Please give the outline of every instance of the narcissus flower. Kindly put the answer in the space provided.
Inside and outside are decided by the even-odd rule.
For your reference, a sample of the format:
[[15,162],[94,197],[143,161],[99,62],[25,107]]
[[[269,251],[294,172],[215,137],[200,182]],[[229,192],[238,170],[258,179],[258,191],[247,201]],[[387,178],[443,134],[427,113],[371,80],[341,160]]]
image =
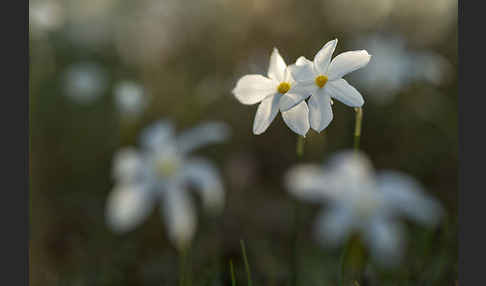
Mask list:
[[148,216],[158,201],[162,203],[161,207],[170,239],[180,249],[186,248],[191,241],[193,237],[197,223],[193,203],[187,189],[192,184],[200,193],[205,209],[213,213],[221,211],[224,204],[224,194],[223,187],[219,173],[212,163],[202,158],[188,156],[194,149],[211,143],[220,142],[227,138],[229,134],[229,130],[227,126],[221,123],[206,123],[183,133],[176,137],[171,123],[167,121],[159,121],[143,131],[141,137],[142,150],[129,147],[121,150],[115,155],[113,170],[113,175],[116,183],[107,200],[106,211],[106,220],[109,227],[114,231],[120,233],[132,230]]
[[300,90],[305,90],[308,92],[302,92],[300,97],[295,96],[291,98],[283,104],[283,109],[291,108],[295,105],[299,104],[311,95],[308,102],[309,112],[310,127],[319,133],[328,126],[333,118],[333,114],[331,106],[331,98],[336,99],[349,106],[354,107],[360,107],[365,103],[360,93],[345,80],[341,77],[349,73],[367,65],[371,57],[365,50],[345,52],[336,56],[331,62],[331,58],[337,44],[337,38],[325,44],[321,50],[317,53],[312,62],[304,57],[299,57],[294,65],[290,66],[289,68],[293,77],[297,82],[296,86]]
[[326,246],[337,246],[343,244],[354,234],[358,234],[363,242],[367,245],[373,257],[384,265],[392,265],[398,262],[404,247],[404,228],[399,218],[407,218],[428,226],[433,226],[437,224],[444,211],[438,202],[425,194],[421,185],[414,179],[404,174],[394,171],[385,171],[375,174],[370,162],[365,155],[351,151],[346,151],[333,156],[328,165],[323,168],[317,165],[300,165],[291,169],[286,176],[286,183],[290,192],[298,198],[309,202],[320,203],[326,203],[328,208],[319,215],[316,225],[317,238]]
[[309,111],[306,101],[301,101],[295,104],[291,108],[284,102],[293,101],[293,98],[302,98],[305,91],[298,89],[294,84],[295,82],[285,62],[275,47],[270,58],[270,62],[268,70],[267,77],[261,75],[255,74],[246,75],[239,79],[235,88],[231,91],[234,95],[242,104],[249,105],[260,103],[255,116],[253,128],[253,133],[257,135],[262,134],[268,127],[281,110],[283,120],[291,130],[300,135],[305,136],[309,129]]

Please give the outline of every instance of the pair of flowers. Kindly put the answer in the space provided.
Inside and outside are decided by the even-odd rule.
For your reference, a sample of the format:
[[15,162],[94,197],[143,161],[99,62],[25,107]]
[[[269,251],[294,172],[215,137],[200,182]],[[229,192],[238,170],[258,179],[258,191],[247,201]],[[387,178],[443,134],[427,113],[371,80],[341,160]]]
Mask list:
[[291,130],[300,135],[305,136],[310,127],[319,133],[326,128],[333,119],[332,104],[332,99],[336,99],[351,107],[360,107],[365,103],[361,94],[345,80],[341,77],[367,65],[371,57],[366,50],[344,52],[331,60],[337,44],[337,38],[325,44],[312,61],[300,56],[294,64],[287,66],[277,49],[273,50],[270,60],[267,77],[256,74],[246,75],[240,78],[232,92],[239,101],[247,106],[259,103],[255,117],[253,128],[253,133],[257,135],[262,134],[268,127],[280,111],[284,121]]

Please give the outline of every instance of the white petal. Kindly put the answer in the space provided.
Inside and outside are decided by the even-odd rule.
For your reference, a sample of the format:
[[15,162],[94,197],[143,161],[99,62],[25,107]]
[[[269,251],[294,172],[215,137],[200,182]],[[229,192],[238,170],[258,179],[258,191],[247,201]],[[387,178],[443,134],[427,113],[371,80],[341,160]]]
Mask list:
[[196,148],[204,146],[208,144],[221,142],[225,140],[229,137],[230,132],[230,128],[227,124],[218,122],[206,122],[186,131],[182,132],[177,138],[177,144],[181,152],[186,153],[191,151]]
[[281,96],[278,92],[274,96],[268,97],[263,100],[258,107],[255,117],[254,122],[253,129],[253,133],[256,135],[262,134],[266,130],[270,124],[275,118],[279,111],[279,103]]
[[329,194],[326,187],[328,185],[329,177],[320,166],[311,164],[302,164],[294,167],[288,171],[285,177],[285,183],[290,193],[299,199],[310,202],[316,203],[323,202],[330,198]]
[[147,191],[142,185],[118,185],[112,190],[107,199],[105,217],[106,215],[106,221],[109,227],[115,232],[121,233],[133,230],[137,226],[148,216],[153,207],[153,202],[152,198]]
[[168,231],[169,238],[179,250],[184,250],[190,245],[195,233],[197,221],[194,206],[190,196],[185,190],[173,186],[164,193],[163,207],[161,209]]
[[141,172],[142,164],[143,164],[141,155],[139,153],[136,149],[131,147],[121,149],[115,154],[113,162],[113,176],[117,183],[127,184],[134,183],[137,179]]
[[223,186],[219,172],[212,163],[207,160],[200,158],[194,158],[185,163],[183,173],[186,180],[195,185],[195,189],[201,193],[203,204],[206,210],[214,214],[220,212],[224,206],[224,198],[225,196]]
[[384,266],[394,266],[399,263],[404,249],[404,233],[401,225],[395,222],[387,221],[376,217],[372,222],[366,225],[363,225],[364,236],[365,242],[370,246],[371,253],[376,260]]
[[293,77],[296,81],[300,81],[309,82],[313,83],[316,76],[316,74],[313,67],[314,66],[313,62],[309,60],[304,57],[299,57],[296,62],[296,63],[288,67]]
[[329,80],[333,80],[338,79],[347,74],[358,69],[363,67],[368,64],[371,57],[365,49],[360,51],[351,51],[342,53],[335,57],[330,64],[327,73]]
[[341,206],[334,206],[331,210],[327,211],[321,213],[318,218],[316,224],[317,234],[323,244],[333,247],[337,246],[345,242],[353,230],[355,223],[355,218],[351,209]]
[[278,49],[274,48],[272,53],[270,59],[269,67],[267,75],[270,78],[279,82],[285,81],[284,80],[284,76],[285,70],[287,66],[285,62],[279,53]]
[[261,75],[252,74],[250,75],[246,75],[239,79],[235,87],[232,92],[239,102],[246,105],[250,105],[255,104],[261,101],[266,97],[276,92],[277,86],[278,83],[272,80]]
[[310,96],[310,93],[308,93],[304,90],[302,88],[302,92],[297,93],[293,93],[299,90],[295,89],[294,88],[294,92],[293,92],[289,91],[289,92],[281,96],[280,103],[279,103],[281,112],[286,111],[292,108],[300,103],[306,99]]
[[173,126],[170,121],[166,120],[159,120],[154,123],[148,127],[143,130],[140,137],[140,144],[146,148],[153,150],[158,150],[162,148],[166,148],[166,146],[174,144],[174,131]]
[[339,40],[335,39],[334,40],[327,42],[315,56],[314,59],[314,66],[317,71],[321,74],[323,75],[327,74],[328,69],[330,61],[336,47],[338,41]]
[[300,135],[305,136],[309,129],[309,110],[307,105],[305,101],[301,101],[298,105],[286,111],[282,111],[282,116],[284,121],[291,130]]
[[318,93],[311,96],[308,102],[309,112],[309,116],[310,124],[311,128],[318,132],[320,132],[326,128],[329,125],[333,118],[333,115],[331,106],[331,102],[330,96],[326,94],[320,89]]
[[443,214],[443,210],[440,204],[433,198],[426,195],[421,184],[411,177],[402,173],[391,171],[384,171],[377,175],[378,187],[383,195],[387,205],[391,209],[419,222],[429,226],[434,226],[438,223]]
[[329,82],[325,85],[326,90],[332,98],[334,98],[351,107],[360,107],[364,104],[364,100],[361,94],[352,86],[348,82],[343,79],[338,79]]

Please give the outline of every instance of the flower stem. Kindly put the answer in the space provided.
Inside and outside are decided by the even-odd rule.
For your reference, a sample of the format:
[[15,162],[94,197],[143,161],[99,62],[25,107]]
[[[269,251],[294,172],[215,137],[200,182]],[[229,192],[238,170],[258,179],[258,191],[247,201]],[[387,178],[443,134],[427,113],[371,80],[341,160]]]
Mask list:
[[304,149],[305,139],[304,137],[299,135],[297,141],[296,149],[296,153],[298,158],[302,158],[302,157],[304,153]]
[[355,122],[354,141],[354,150],[357,151],[358,151],[360,143],[361,131],[362,122],[363,112],[361,107],[357,107],[356,109],[355,107],[356,117]]
[[240,243],[242,250],[243,257],[245,265],[245,269],[247,274],[248,286],[252,286],[252,282],[250,269],[247,256],[246,253],[245,245],[243,240],[240,240]]
[[233,264],[231,258],[229,262],[230,268],[231,280],[232,284],[230,285],[235,286],[236,286],[236,282],[234,270]]
[[185,249],[180,250],[179,255],[179,286],[185,286],[186,283],[185,278],[186,273],[187,255],[187,249],[183,248]]
[[[291,285],[296,286],[298,283],[299,261],[298,235],[299,231],[299,203],[298,199],[293,201],[294,223],[293,230],[292,245],[291,250],[292,248],[292,268]],[[302,136],[298,136],[296,150],[296,152],[298,159],[302,159],[304,151],[305,138]]]

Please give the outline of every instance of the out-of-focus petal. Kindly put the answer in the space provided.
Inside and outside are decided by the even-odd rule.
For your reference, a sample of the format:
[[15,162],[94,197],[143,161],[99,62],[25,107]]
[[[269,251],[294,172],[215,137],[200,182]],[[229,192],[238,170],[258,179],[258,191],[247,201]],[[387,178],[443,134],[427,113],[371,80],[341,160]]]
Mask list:
[[309,110],[307,105],[305,101],[301,101],[299,104],[290,109],[286,111],[282,111],[282,116],[284,121],[289,128],[294,132],[300,135],[305,137],[305,136],[308,131],[310,127],[309,122]]
[[352,210],[346,207],[340,206],[334,206],[331,210],[327,211],[323,211],[319,216],[317,220],[315,229],[317,230],[317,235],[320,241],[325,245],[332,246],[330,247],[338,246],[346,242],[346,240],[349,236],[353,230],[355,226],[355,219]]
[[177,138],[177,142],[178,150],[183,153],[187,153],[195,149],[195,148],[202,147],[208,144],[222,142],[228,138],[230,134],[230,128],[227,124],[219,122],[207,122],[186,131],[182,132]]
[[326,128],[329,125],[333,118],[333,114],[331,106],[331,100],[330,96],[322,92],[322,88],[318,93],[311,96],[308,102],[310,124],[311,128],[318,132],[320,132]]
[[440,204],[430,196],[426,195],[420,183],[408,175],[393,171],[382,171],[377,177],[379,191],[383,194],[386,204],[392,212],[394,211],[404,215],[411,219],[415,220],[428,226],[434,226],[438,223],[444,212]]
[[367,65],[371,57],[366,50],[361,50],[359,51],[351,51],[342,53],[335,57],[331,62],[328,69],[327,74],[330,81],[341,78],[343,76],[351,72],[363,67]]
[[344,79],[339,79],[332,81],[328,82],[325,87],[324,87],[330,96],[340,101],[346,105],[352,107],[360,107],[364,104],[364,100],[361,94],[352,86]]
[[107,224],[114,232],[121,233],[133,230],[137,226],[148,216],[153,207],[153,199],[147,189],[142,185],[117,185],[111,192],[108,197],[106,204],[105,216]]
[[278,83],[272,80],[261,75],[253,74],[249,75],[246,75],[239,79],[236,85],[232,92],[239,102],[246,105],[250,105],[255,104],[261,101],[276,92]]
[[398,265],[403,254],[405,239],[404,235],[405,235],[401,225],[397,222],[388,221],[377,217],[368,224],[362,225],[363,229],[364,237],[366,243],[370,248],[373,258],[383,266],[386,267],[392,267]]
[[336,197],[333,195],[334,189],[329,185],[330,179],[321,166],[310,164],[301,164],[303,165],[298,165],[290,169],[285,176],[285,183],[290,193],[299,199],[315,203],[321,203],[326,201],[327,199]]
[[274,48],[271,55],[270,60],[269,67],[267,75],[270,78],[279,82],[280,82],[284,81],[285,77],[284,73],[287,66],[284,60],[281,56],[277,48]]
[[314,61],[314,66],[316,70],[317,71],[322,75],[326,75],[328,70],[329,64],[331,60],[332,55],[337,45],[338,40],[334,39],[326,43],[316,55],[315,54]]
[[183,189],[178,189],[176,185],[171,185],[163,194],[163,206],[160,208],[167,228],[169,237],[173,244],[180,250],[188,249],[195,233],[197,222],[194,205],[188,193]]
[[124,184],[130,184],[135,182],[138,178],[141,172],[142,164],[142,158],[139,153],[135,148],[127,147],[120,150],[115,154],[113,162],[113,176],[117,183]]
[[262,134],[266,130],[270,124],[275,118],[279,111],[279,103],[281,95],[277,93],[274,96],[265,98],[259,105],[255,116],[253,128],[253,133],[256,135]]
[[211,162],[201,158],[192,158],[184,166],[183,174],[184,178],[194,185],[196,190],[201,194],[203,204],[205,209],[212,213],[218,213],[223,209],[225,196],[222,181],[218,171]]
[[162,148],[166,149],[169,146],[173,146],[175,143],[174,130],[173,126],[171,122],[167,120],[159,120],[154,123],[148,127],[143,130],[140,137],[140,143],[143,147],[153,151],[159,150]]

